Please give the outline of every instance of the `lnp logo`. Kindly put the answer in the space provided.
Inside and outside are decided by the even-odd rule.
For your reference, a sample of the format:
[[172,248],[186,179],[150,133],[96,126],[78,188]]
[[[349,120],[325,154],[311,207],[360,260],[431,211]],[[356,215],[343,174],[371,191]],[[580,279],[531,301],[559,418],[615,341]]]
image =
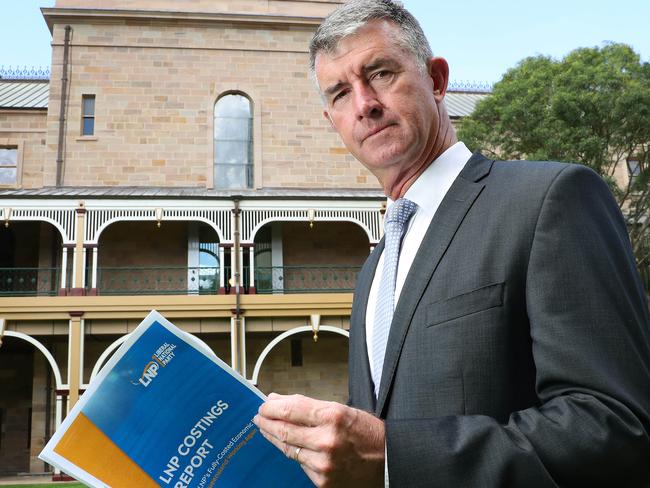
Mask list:
[[159,373],[160,368],[166,367],[174,357],[174,350],[177,346],[174,344],[164,343],[156,350],[152,356],[152,360],[147,363],[144,367],[141,375],[137,381],[130,382],[135,385],[142,385],[146,387],[156,378]]

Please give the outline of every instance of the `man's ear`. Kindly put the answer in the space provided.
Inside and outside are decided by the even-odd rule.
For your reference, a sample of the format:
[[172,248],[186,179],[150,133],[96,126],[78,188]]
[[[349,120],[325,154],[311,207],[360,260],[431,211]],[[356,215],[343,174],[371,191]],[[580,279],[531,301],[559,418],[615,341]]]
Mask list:
[[324,110],[323,112],[323,116],[327,119],[330,124],[330,125],[335,131],[337,130],[331,117],[327,110]]
[[441,57],[432,57],[427,61],[428,74],[433,82],[433,95],[439,103],[443,100],[447,90],[449,78],[449,67],[447,61]]

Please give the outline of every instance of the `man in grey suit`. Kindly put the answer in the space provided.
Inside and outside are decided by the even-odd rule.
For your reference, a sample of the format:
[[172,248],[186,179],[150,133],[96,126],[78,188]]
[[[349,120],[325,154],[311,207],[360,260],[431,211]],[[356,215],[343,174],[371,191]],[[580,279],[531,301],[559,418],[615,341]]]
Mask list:
[[318,29],[310,46],[313,66],[325,105],[325,115],[353,155],[377,177],[388,198],[386,248],[382,240],[360,273],[350,321],[350,406],[295,396],[270,395],[255,420],[265,437],[298,462],[318,486],[382,486],[386,473],[391,486],[490,487],[515,486],[644,486],[650,479],[650,333],[647,301],[635,265],[623,219],[606,185],[594,172],[582,166],[557,163],[492,161],[471,152],[457,139],[443,103],[449,72],[445,59],[433,56],[417,21],[399,5],[387,0],[353,0],[334,11]]

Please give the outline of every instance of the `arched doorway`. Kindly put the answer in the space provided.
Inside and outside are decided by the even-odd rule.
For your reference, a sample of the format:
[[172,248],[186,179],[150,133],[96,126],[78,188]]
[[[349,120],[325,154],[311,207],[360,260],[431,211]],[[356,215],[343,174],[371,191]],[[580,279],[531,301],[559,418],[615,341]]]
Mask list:
[[54,356],[57,350],[65,349],[57,346],[56,341],[43,341],[20,332],[5,330],[0,349],[0,388],[3,392],[0,396],[0,474],[14,474],[24,472],[44,472],[44,464],[37,457],[45,443],[54,432],[62,418],[62,398],[59,393],[66,387],[62,384],[61,373]]
[[8,337],[3,340],[3,345],[0,351],[0,387],[3,393],[0,398],[0,473],[29,472],[29,455],[32,441],[31,434],[34,350],[29,344],[14,338]]
[[300,393],[315,398],[346,403],[348,396],[348,332],[342,328],[320,325],[317,343],[313,339],[313,331],[311,326],[293,328],[275,337],[269,334],[260,334],[248,339],[249,351],[256,360],[251,381],[266,394],[273,392],[284,394]]

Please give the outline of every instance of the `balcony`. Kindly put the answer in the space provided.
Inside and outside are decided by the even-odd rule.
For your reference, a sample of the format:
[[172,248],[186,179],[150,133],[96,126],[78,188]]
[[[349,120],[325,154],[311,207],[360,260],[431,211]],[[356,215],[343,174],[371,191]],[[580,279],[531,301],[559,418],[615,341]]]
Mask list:
[[[369,247],[368,235],[357,225],[349,222],[325,222],[312,226],[296,221],[273,221],[261,227],[252,241],[242,243],[237,255],[231,242],[221,242],[216,230],[203,222],[172,221],[160,226],[143,224],[135,220],[112,223],[103,231],[97,243],[85,244],[81,252],[69,243],[64,245],[61,238],[50,224],[16,223],[0,232],[0,296],[96,295],[103,296],[180,296],[234,294],[232,268],[236,260],[241,268],[240,293],[265,295],[319,293],[349,293],[354,289],[358,272],[368,253]],[[80,266],[84,271],[83,278],[76,273]]]
[[[228,283],[231,272],[230,267],[224,267],[225,279],[225,286],[220,290],[219,267],[207,267],[157,266],[144,267],[100,267],[97,271],[97,294],[102,296],[117,295],[197,295],[230,294],[235,292]],[[263,294],[331,293],[353,292],[360,266],[347,266],[335,265],[329,266],[317,265],[312,266],[254,267],[254,293]],[[0,268],[0,296],[56,296],[59,292],[61,270],[57,268]],[[251,294],[250,267],[246,266],[243,270],[242,294]]]
[[60,268],[26,267],[24,268],[0,268],[0,297],[5,296],[53,296],[58,295],[60,279]]
[[[260,294],[267,293],[315,293],[338,292],[352,292],[355,287],[357,275],[361,268],[360,266],[321,266],[294,266],[272,267],[256,267],[255,272],[255,278],[256,292]],[[246,279],[246,269],[244,275]]]
[[151,266],[153,267],[104,267],[98,269],[98,288],[97,293],[101,295],[156,295],[177,294],[202,295],[217,294],[219,290],[219,267],[211,267]]
[[[98,295],[147,295],[170,294],[206,295],[219,293],[230,294],[234,292],[228,281],[231,271],[230,267],[224,267],[225,278],[223,289],[220,290],[219,267],[107,267],[98,269]],[[350,292],[354,290],[357,275],[360,270],[359,266],[318,266],[254,267],[255,292],[263,294],[320,293],[335,292]],[[242,293],[251,293],[250,267],[246,266],[243,270]]]

